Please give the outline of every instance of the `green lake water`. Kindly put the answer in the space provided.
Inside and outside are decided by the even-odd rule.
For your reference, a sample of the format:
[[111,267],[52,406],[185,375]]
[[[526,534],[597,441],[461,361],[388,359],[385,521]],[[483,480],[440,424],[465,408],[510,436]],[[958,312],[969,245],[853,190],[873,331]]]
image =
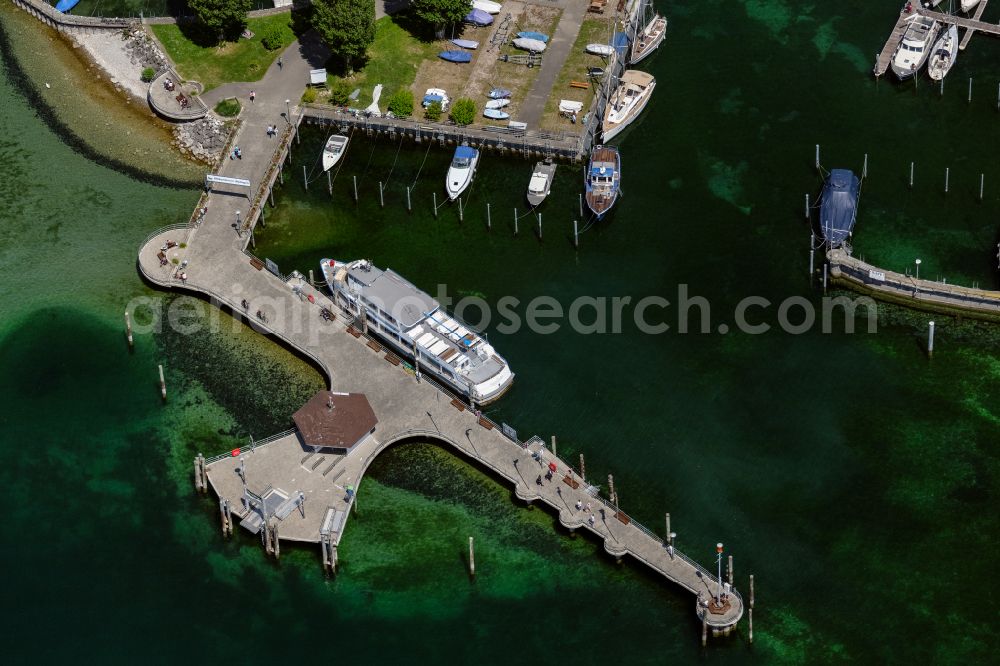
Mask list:
[[[288,271],[316,269],[320,257],[372,258],[433,293],[441,282],[453,297],[553,297],[567,306],[577,297],[677,297],[679,284],[711,302],[711,334],[679,333],[677,308],[666,310],[667,334],[644,335],[627,319],[618,335],[486,329],[519,377],[510,394],[486,411],[526,436],[555,434],[567,461],[586,454],[588,477],[601,482],[611,472],[626,510],[658,533],[671,511],[678,547],[708,567],[718,540],[735,556],[737,586],[746,594],[748,573],[757,583],[753,647],[743,620],[739,634],[700,649],[693,597],[629,560],[617,567],[595,540],[567,538],[551,513],[520,507],[507,487],[441,448],[420,444],[396,447],[374,462],[341,547],[341,575],[325,581],[316,549],[284,549],[280,565],[266,559],[258,542],[242,533],[224,543],[213,503],[191,492],[191,459],[287,428],[291,412],[324,382],[308,364],[221,316],[219,332],[141,334],[131,355],[124,342],[122,314],[130,300],[145,297],[167,309],[184,300],[149,289],[136,275],[135,249],[157,227],[185,220],[197,199],[200,169],[173,156],[160,129],[128,136],[114,129],[137,118],[98,95],[61,96],[42,84],[79,85],[86,73],[48,32],[8,5],[0,7],[5,69],[0,75],[0,186],[9,211],[0,230],[0,258],[7,269],[0,294],[0,478],[9,490],[2,561],[8,580],[3,636],[14,661],[96,658],[106,661],[209,659],[226,663],[312,657],[388,663],[429,661],[503,663],[565,657],[586,663],[740,662],[807,663],[840,661],[944,663],[990,659],[997,644],[991,548],[1000,531],[996,508],[1000,484],[1000,357],[997,326],[940,317],[934,361],[921,350],[928,314],[881,306],[878,333],[804,333],[717,333],[743,297],[821,299],[809,285],[804,194],[819,195],[813,147],[820,143],[824,168],[869,166],[854,243],[856,254],[887,268],[904,271],[921,257],[921,276],[995,288],[1000,181],[995,158],[999,43],[981,35],[962,53],[941,97],[925,77],[917,89],[868,75],[897,9],[892,3],[797,4],[777,1],[663,3],[670,36],[648,66],[660,85],[641,123],[621,136],[625,194],[610,217],[570,242],[582,171],[561,165],[537,239],[534,217],[523,216],[513,237],[514,207],[524,215],[528,162],[485,154],[460,220],[453,204],[431,213],[432,192],[442,201],[448,151],[355,136],[330,196],[314,164],[326,133],[306,127],[256,250]],[[469,535],[477,537],[477,580],[470,584],[461,558]],[[155,384],[157,363],[165,364],[170,400],[163,406]],[[909,162],[916,161],[916,188],[908,189]],[[405,210],[405,186],[412,185],[413,213]],[[985,173],[986,197],[978,202],[979,173]],[[378,181],[385,182],[385,210],[378,205]],[[774,325],[774,308],[753,317]],[[302,164],[315,179],[302,190]],[[43,43],[53,58],[31,58]],[[362,202],[351,201],[355,174]]]

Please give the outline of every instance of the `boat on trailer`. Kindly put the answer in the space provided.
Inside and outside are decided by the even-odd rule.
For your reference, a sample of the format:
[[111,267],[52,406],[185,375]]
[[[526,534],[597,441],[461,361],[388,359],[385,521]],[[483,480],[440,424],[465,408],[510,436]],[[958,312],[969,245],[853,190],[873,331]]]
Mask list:
[[336,303],[350,313],[364,319],[367,330],[377,336],[396,354],[412,362],[420,374],[432,376],[446,387],[478,405],[486,405],[499,399],[513,384],[514,374],[507,363],[479,333],[444,310],[438,302],[390,269],[379,269],[367,260],[344,262],[324,258],[320,263],[323,275]]
[[629,60],[630,64],[635,64],[647,57],[657,49],[664,39],[667,26],[667,19],[657,14],[652,19],[635,37],[633,41]]
[[617,149],[612,146],[598,145],[592,149],[590,158],[585,175],[585,200],[588,207],[599,221],[613,207],[620,193],[621,170],[620,155]]
[[324,171],[328,171],[337,164],[345,152],[350,138],[344,135],[336,134],[338,135],[331,135],[325,145],[322,157],[322,162]]
[[844,169],[833,169],[826,180],[820,199],[820,230],[822,237],[832,250],[846,244],[852,233],[856,219],[858,202],[860,195],[860,180],[852,171]]

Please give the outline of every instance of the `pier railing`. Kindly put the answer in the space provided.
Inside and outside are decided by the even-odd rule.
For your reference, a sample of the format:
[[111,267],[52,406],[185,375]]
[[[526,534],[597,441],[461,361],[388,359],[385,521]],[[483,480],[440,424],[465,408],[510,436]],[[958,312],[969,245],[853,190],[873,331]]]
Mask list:
[[[255,441],[251,436],[249,447],[239,447],[240,454],[247,452],[253,453],[258,449],[266,445],[284,438],[297,432],[297,428],[292,428],[276,434],[271,435],[263,439]],[[204,459],[206,465],[208,465],[233,456],[232,450]]]

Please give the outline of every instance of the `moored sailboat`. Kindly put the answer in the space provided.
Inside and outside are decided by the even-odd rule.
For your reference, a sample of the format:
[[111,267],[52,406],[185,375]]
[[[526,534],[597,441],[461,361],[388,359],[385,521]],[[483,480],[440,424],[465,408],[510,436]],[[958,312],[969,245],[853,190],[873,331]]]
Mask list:
[[619,86],[612,95],[606,107],[602,128],[603,139],[608,142],[639,116],[651,97],[655,87],[655,78],[650,74],[637,70],[626,70],[621,77]]
[[631,52],[629,62],[633,64],[637,63],[651,54],[664,41],[667,24],[667,19],[657,14],[652,19],[635,37],[632,44]]

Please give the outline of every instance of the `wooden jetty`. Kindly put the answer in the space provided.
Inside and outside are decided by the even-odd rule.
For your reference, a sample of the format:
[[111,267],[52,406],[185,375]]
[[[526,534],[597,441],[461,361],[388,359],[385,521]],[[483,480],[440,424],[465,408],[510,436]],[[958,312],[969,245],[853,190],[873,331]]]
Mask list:
[[[548,450],[537,436],[522,443],[510,426],[495,423],[425,377],[420,381],[401,360],[368,335],[323,292],[297,273],[284,277],[276,266],[249,253],[255,219],[263,222],[271,187],[292,162],[299,121],[291,117],[277,144],[265,136],[268,115],[248,116],[240,132],[244,160],[224,160],[204,195],[190,221],[153,232],[138,248],[138,266],[145,279],[159,287],[197,293],[310,360],[325,373],[331,390],[365,395],[378,422],[373,432],[348,449],[331,453],[316,452],[303,444],[302,433],[295,429],[207,459],[199,454],[194,463],[195,487],[202,493],[211,487],[218,496],[223,534],[231,533],[235,522],[259,535],[267,553],[279,557],[281,541],[320,544],[324,567],[332,573],[336,569],[339,546],[366,470],[377,455],[393,444],[410,441],[436,442],[453,449],[513,486],[516,497],[529,504],[541,504],[553,510],[566,530],[588,532],[603,542],[604,551],[619,560],[629,555],[696,596],[695,609],[704,636],[730,634],[744,614],[744,602],[738,591],[674,547],[668,536],[657,536],[618,507],[615,494],[607,501],[571,465]],[[331,322],[320,315],[322,307],[338,313]],[[550,482],[541,477],[552,467],[556,470]]]
[[912,11],[908,12],[903,8],[889,37],[877,57],[874,72],[876,77],[882,76],[889,68],[892,59],[910,21],[917,16],[924,16],[932,18],[942,23],[953,24],[965,30],[960,46],[961,51],[966,48],[974,32],[981,32],[993,35],[1000,35],[1000,26],[980,20],[989,0],[981,0],[972,18],[958,16],[920,7],[915,1]]
[[445,146],[465,143],[483,150],[493,150],[503,154],[511,153],[528,159],[551,158],[577,163],[581,162],[589,151],[591,135],[585,133],[533,131],[502,126],[462,126],[409,119],[382,117],[371,117],[340,108],[317,104],[303,106],[303,122],[333,127],[338,133],[362,132],[369,136],[388,136],[391,140],[404,138],[419,143],[430,141]]
[[977,289],[914,277],[874,266],[851,256],[844,249],[834,249],[826,254],[832,281],[884,300],[920,309],[954,315],[967,316],[993,321],[1000,321],[1000,291]]

